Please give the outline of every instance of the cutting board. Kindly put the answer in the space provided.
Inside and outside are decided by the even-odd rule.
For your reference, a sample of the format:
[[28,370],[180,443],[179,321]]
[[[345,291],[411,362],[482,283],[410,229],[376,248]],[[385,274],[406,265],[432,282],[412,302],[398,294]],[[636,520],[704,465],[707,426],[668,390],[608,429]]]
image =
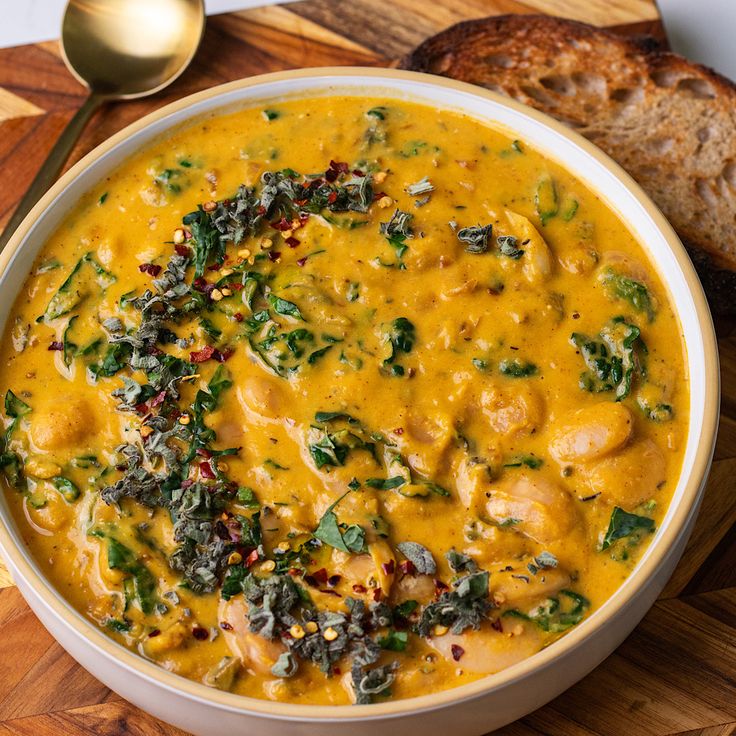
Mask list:
[[[551,735],[556,736],[668,736],[674,734],[721,736],[736,734],[736,494],[736,323],[718,324],[723,386],[721,425],[715,461],[696,530],[681,563],[659,601],[627,641],[599,668],[549,705],[497,733],[507,736]],[[625,34],[648,32],[665,39],[653,0],[350,0],[307,0],[301,3],[217,16],[209,20],[204,42],[191,69],[171,87],[155,97],[112,107],[97,114],[72,155],[72,162],[119,129],[148,112],[192,92],[241,77],[288,68],[324,65],[389,65],[423,39],[457,21],[505,12],[542,12],[610,26]],[[97,681],[70,658],[35,619],[0,562],[0,736],[152,736],[181,736],[185,733],[145,715]],[[4,223],[52,144],[83,99],[84,91],[65,70],[54,42],[0,51],[0,224]]]

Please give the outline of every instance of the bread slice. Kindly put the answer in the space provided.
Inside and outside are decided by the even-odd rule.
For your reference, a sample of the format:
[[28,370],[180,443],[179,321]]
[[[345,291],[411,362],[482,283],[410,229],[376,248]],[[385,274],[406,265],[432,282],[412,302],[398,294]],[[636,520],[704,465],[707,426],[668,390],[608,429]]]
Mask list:
[[594,142],[633,175],[667,216],[688,248],[705,285],[714,311],[736,314],[736,86],[717,73],[674,54],[661,51],[653,39],[635,39],[573,21],[543,15],[504,15],[460,23],[423,42],[399,64],[403,68],[443,75],[498,91],[556,117]]

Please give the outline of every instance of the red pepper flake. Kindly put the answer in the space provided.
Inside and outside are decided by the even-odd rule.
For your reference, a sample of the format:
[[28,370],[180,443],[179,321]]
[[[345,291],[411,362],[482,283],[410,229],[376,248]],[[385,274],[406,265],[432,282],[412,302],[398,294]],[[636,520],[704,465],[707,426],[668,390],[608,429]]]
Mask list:
[[205,448],[199,448],[196,450],[196,454],[207,459],[209,459],[213,456],[211,451]]
[[406,575],[414,575],[416,572],[416,568],[414,564],[409,560],[403,560],[399,565],[400,570]]
[[338,176],[338,172],[332,169],[328,169],[325,173],[325,180],[330,183],[335,182]]
[[280,257],[282,252],[270,250],[268,252],[268,257],[271,262],[277,262]]
[[395,434],[400,436],[403,435],[404,431],[403,427],[399,427],[393,430],[394,435]]
[[373,201],[376,201],[388,195],[383,191],[382,190],[381,192],[374,192],[373,199]]
[[436,579],[434,580],[435,587],[435,594],[438,595],[443,591],[449,590],[449,586],[440,580]]
[[240,282],[231,282],[227,284],[227,288],[229,288],[234,291],[239,291],[243,289],[244,285]]
[[365,172],[359,169],[354,169],[352,172],[353,175],[362,178],[366,176]]
[[330,204],[334,203],[337,199],[338,195],[336,191],[332,191],[328,196],[327,201]]
[[239,323],[243,322],[244,317],[243,317],[242,313],[238,312],[236,312],[233,316],[234,320]]
[[203,292],[208,285],[208,282],[202,277],[198,277],[193,280],[192,285],[193,288],[198,291]]
[[296,248],[300,243],[300,241],[296,238],[292,236],[287,238],[286,238],[285,242],[289,248]]
[[302,572],[300,569],[293,567],[288,569],[288,574],[292,577],[297,577],[301,576]]
[[245,563],[246,567],[251,567],[254,563],[258,561],[259,557],[258,549],[253,549],[248,555],[245,559]]
[[338,676],[342,675],[341,674],[341,669],[338,667],[334,667],[333,669],[333,673]]
[[222,267],[223,263],[219,261],[219,263],[212,264],[207,267],[208,272],[209,271],[217,271]]
[[212,345],[205,345],[201,350],[197,351],[190,352],[190,361],[194,363],[202,363],[212,358],[217,350]]
[[395,570],[395,563],[393,559],[392,559],[387,562],[381,564],[382,569],[385,575],[393,575]]
[[176,253],[181,256],[187,258],[191,256],[191,250],[186,245],[180,244],[175,244],[174,248]]
[[379,587],[373,590],[372,595],[373,600],[377,602],[381,601],[383,594],[382,589]]
[[140,272],[148,274],[154,277],[158,276],[162,269],[160,265],[149,263],[144,263],[139,265]]
[[209,634],[207,630],[201,627],[195,627],[192,629],[192,633],[195,639],[199,641],[204,641],[209,638]]
[[290,223],[284,216],[278,221],[270,223],[272,228],[283,232],[284,231],[292,229],[291,221]]
[[360,584],[353,584],[352,589],[355,593],[360,594],[364,594],[366,591],[366,587]]
[[199,464],[200,473],[204,478],[211,479],[215,479],[216,475],[212,468],[211,464],[208,462],[203,462]]
[[153,638],[161,634],[161,633],[160,629],[153,629],[148,635],[149,638]]
[[266,206],[260,205],[259,206],[257,209],[258,214],[262,216],[266,214],[267,211],[265,207]]
[[345,162],[337,162],[331,159],[329,166],[329,168],[338,172],[339,173],[347,174],[349,171],[349,165]]
[[311,574],[313,575],[311,576],[320,583],[323,584],[327,582],[329,576],[325,568],[322,568]]
[[233,629],[232,625],[225,621],[224,621],[220,623],[220,626],[223,630],[228,631],[232,631]]
[[234,353],[234,349],[230,348],[227,348],[221,351],[215,350],[213,354],[213,357],[217,362],[222,363],[226,362]]
[[460,660],[466,651],[460,646],[456,644],[451,644],[451,653],[453,658],[456,662]]
[[62,351],[64,346],[62,342],[58,341],[53,341],[49,344],[48,349],[50,351]]
[[150,400],[150,408],[156,407],[162,404],[165,400],[167,395],[167,391],[163,390]]
[[494,619],[491,623],[491,627],[495,630],[500,633],[503,633],[503,629],[502,622],[500,618],[496,618],[498,619]]
[[306,264],[307,260],[307,258],[306,256],[299,259],[298,258],[296,262],[299,266],[303,267]]

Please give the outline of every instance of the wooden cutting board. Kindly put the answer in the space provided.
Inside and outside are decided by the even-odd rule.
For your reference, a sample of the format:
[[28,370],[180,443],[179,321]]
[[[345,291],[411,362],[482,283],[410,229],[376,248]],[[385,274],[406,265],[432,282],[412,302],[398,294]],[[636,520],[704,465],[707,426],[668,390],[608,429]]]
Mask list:
[[[681,563],[658,603],[620,649],[583,681],[539,711],[498,732],[507,736],[551,735],[556,736],[668,736],[674,734],[723,736],[736,733],[736,530],[736,323],[718,324],[723,386],[721,425],[715,462],[696,530]],[[237,78],[280,69],[322,65],[388,65],[426,37],[459,20],[506,12],[559,14],[599,25],[616,25],[622,33],[650,32],[664,39],[654,0],[355,0],[307,0],[302,3],[230,14],[210,19],[204,41],[192,68],[170,88],[150,99],[122,104],[101,112],[90,124],[72,157],[72,162],[116,131],[146,113],[186,94]],[[182,736],[184,732],[150,718],[102,685],[72,660],[35,619],[0,562],[0,736],[150,736]],[[0,51],[0,224],[4,223],[64,125],[81,104],[85,92],[64,69],[55,42]]]

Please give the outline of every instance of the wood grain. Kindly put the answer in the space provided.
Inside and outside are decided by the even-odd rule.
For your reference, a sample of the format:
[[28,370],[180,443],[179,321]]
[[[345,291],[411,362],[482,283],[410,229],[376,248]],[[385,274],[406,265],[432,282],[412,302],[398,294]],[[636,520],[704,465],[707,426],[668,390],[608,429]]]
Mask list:
[[[509,736],[736,736],[736,457],[736,322],[717,323],[722,365],[723,396],[720,429],[713,468],[696,528],[682,561],[662,597],[627,641],[597,670],[547,706],[497,733]],[[545,12],[612,27],[623,33],[651,32],[665,40],[653,0],[350,0],[307,0],[301,3],[218,16],[210,19],[201,50],[190,69],[173,86],[152,98],[106,108],[92,121],[75,150],[69,164],[131,121],[183,95],[240,77],[287,68],[324,65],[387,65],[425,38],[452,23],[489,14]],[[66,654],[32,615],[0,562],[0,736],[185,736],[184,732],[157,721],[128,704],[89,675]],[[65,70],[55,42],[0,51],[0,163],[5,179],[0,191],[0,225],[4,223],[60,131],[82,102],[84,91]]]

